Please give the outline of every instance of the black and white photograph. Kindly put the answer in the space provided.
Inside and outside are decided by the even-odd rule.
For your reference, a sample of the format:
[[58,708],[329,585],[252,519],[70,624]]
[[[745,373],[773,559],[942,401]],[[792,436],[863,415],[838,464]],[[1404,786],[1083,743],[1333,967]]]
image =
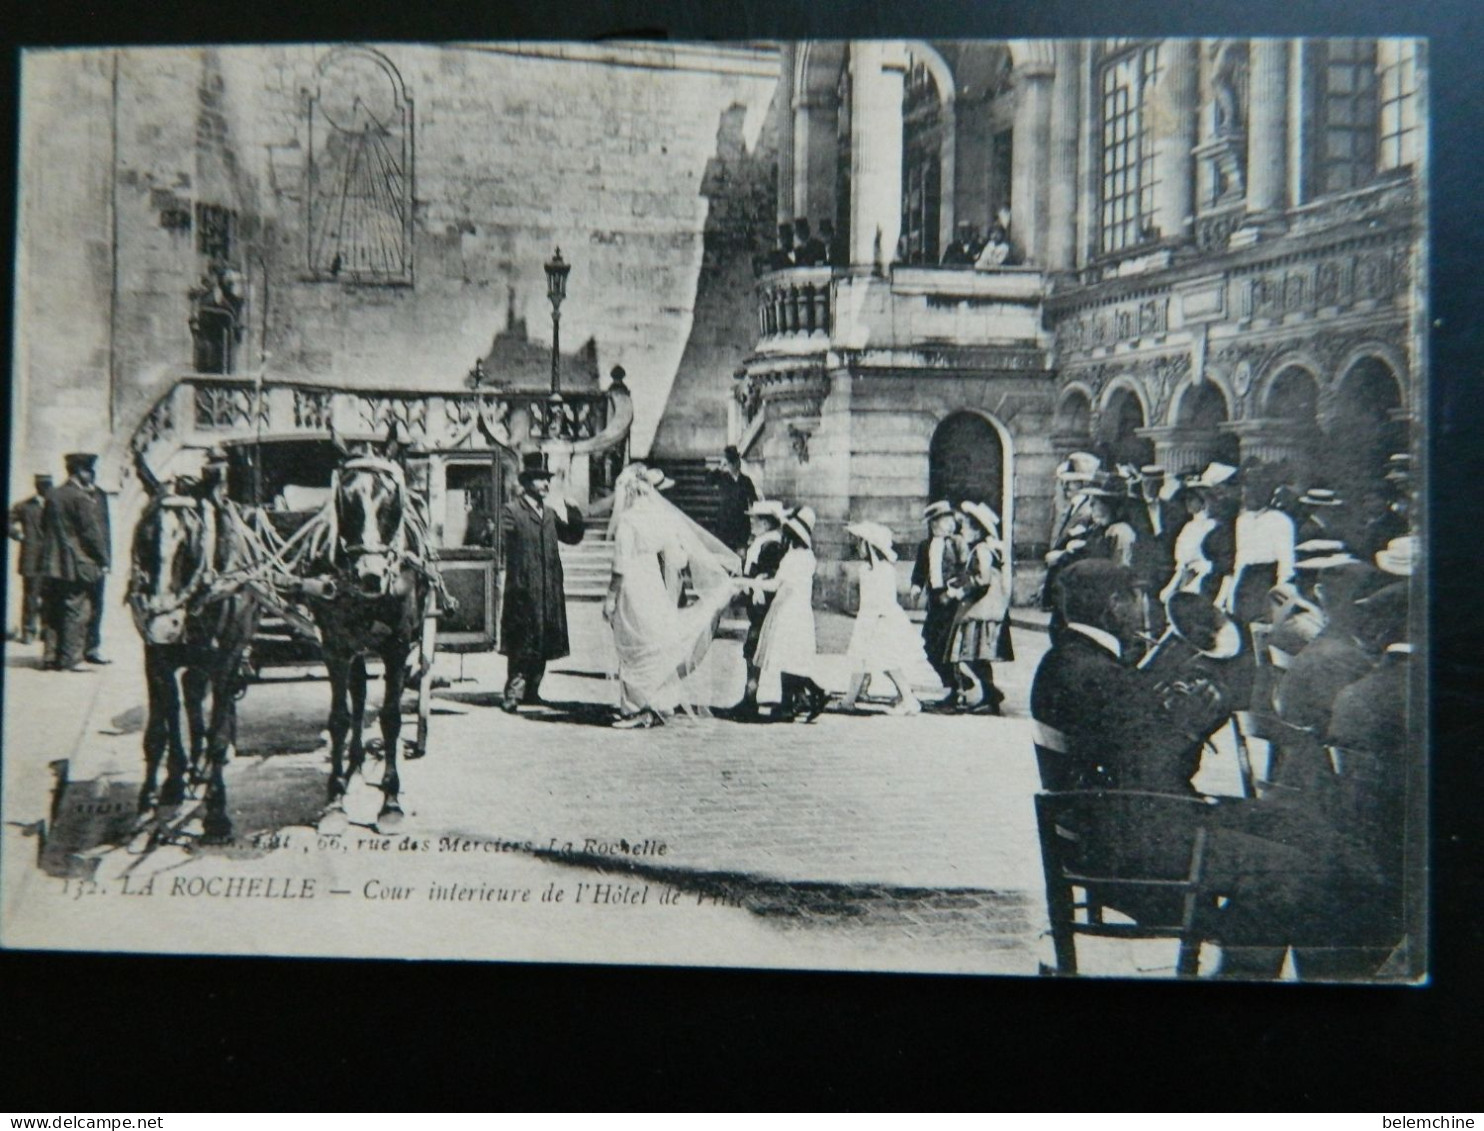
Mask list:
[[1420,986],[1431,976],[1426,631],[1430,44],[1424,38],[1313,37],[296,43],[28,48],[20,59],[0,895],[0,944],[41,950]]

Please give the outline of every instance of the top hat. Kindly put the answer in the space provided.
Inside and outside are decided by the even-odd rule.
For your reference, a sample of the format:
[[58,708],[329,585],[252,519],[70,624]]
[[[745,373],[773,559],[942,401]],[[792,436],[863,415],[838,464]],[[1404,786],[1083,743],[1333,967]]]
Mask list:
[[859,539],[880,552],[884,559],[890,562],[897,560],[897,555],[893,547],[893,532],[881,523],[870,521],[862,521],[846,525],[847,533]]
[[69,474],[75,473],[79,470],[90,470],[94,468],[98,458],[96,454],[90,453],[70,453],[64,456],[64,463]]
[[741,457],[739,449],[734,445],[729,445],[724,448],[723,457],[730,462],[740,462]]
[[54,481],[52,474],[43,473],[39,473],[34,476],[34,482],[38,485],[44,484],[51,485]]
[[1409,535],[1391,540],[1384,549],[1375,555],[1375,564],[1386,573],[1398,576],[1411,576],[1420,547],[1416,537]]
[[1166,469],[1163,465],[1155,464],[1141,466],[1140,473],[1145,478],[1163,478],[1166,474]]
[[969,516],[984,530],[985,534],[991,537],[997,537],[999,530],[999,518],[988,504],[966,501],[960,504],[960,510]]
[[539,452],[526,452],[522,458],[522,466],[519,475],[520,479],[524,481],[533,480],[542,478],[549,479],[553,477],[553,473],[546,467],[543,455]]
[[924,519],[930,521],[938,517],[947,516],[952,516],[954,512],[952,505],[945,500],[939,500],[930,504],[923,512]]
[[1301,504],[1311,506],[1338,506],[1343,505],[1343,500],[1338,497],[1334,490],[1323,488],[1311,488],[1297,500]]

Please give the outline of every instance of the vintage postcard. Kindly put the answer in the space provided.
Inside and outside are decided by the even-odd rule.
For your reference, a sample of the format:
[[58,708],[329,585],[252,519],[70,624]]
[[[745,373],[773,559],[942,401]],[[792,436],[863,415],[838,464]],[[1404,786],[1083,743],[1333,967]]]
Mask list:
[[1427,969],[1423,428],[1427,381],[1427,43],[1411,39],[1091,39],[1087,40],[353,44],[30,50],[23,55],[12,399],[0,942],[12,948],[1420,984]]

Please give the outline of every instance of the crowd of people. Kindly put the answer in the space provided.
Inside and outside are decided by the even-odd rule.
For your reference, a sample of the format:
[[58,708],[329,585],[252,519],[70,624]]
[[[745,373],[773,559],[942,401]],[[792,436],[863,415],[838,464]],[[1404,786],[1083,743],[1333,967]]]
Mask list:
[[[840,268],[849,266],[849,251],[831,219],[821,220],[816,229],[806,217],[778,224],[775,246],[764,256],[757,257],[754,266],[757,273],[800,267],[826,266]],[[1017,265],[1018,258],[1010,239],[1008,210],[1003,210],[983,231],[971,221],[961,221],[938,261],[943,266],[969,266],[981,271]],[[922,256],[914,253],[905,234],[899,241],[894,259],[900,263],[920,262]]]
[[9,513],[9,535],[19,546],[17,567],[22,593],[19,641],[26,645],[40,639],[43,669],[82,673],[110,662],[101,653],[105,581],[111,567],[111,539],[107,497],[96,485],[96,456],[90,453],[73,453],[63,457],[68,477],[58,486],[51,475],[37,474],[34,478],[35,495],[16,504]]
[[1030,712],[1064,747],[1049,788],[1135,790],[1191,796],[1212,735],[1231,724],[1241,749],[1264,740],[1270,755],[1249,796],[1224,798],[1212,808],[1204,869],[1209,894],[1204,933],[1222,944],[1222,976],[1276,978],[1289,954],[1301,979],[1374,977],[1401,940],[1408,783],[1414,765],[1408,725],[1410,578],[1418,567],[1419,541],[1410,528],[1411,476],[1406,455],[1393,456],[1365,508],[1353,513],[1336,489],[1298,484],[1286,466],[1211,464],[1169,482],[1159,467],[1103,469],[1095,456],[1077,452],[1059,468],[1063,507],[1047,569],[1051,646],[1033,680]]

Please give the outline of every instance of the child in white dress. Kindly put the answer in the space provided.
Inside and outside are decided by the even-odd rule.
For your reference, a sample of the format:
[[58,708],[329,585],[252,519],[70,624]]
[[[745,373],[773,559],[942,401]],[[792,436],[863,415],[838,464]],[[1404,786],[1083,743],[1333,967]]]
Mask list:
[[891,531],[880,523],[864,522],[847,525],[847,532],[855,538],[856,553],[863,563],[860,572],[858,610],[848,652],[852,675],[844,706],[847,711],[853,710],[875,672],[884,672],[897,690],[898,700],[887,712],[898,715],[918,714],[922,705],[913,692],[905,669],[915,657],[919,667],[927,665],[922,635],[900,607],[897,597],[896,555]]

